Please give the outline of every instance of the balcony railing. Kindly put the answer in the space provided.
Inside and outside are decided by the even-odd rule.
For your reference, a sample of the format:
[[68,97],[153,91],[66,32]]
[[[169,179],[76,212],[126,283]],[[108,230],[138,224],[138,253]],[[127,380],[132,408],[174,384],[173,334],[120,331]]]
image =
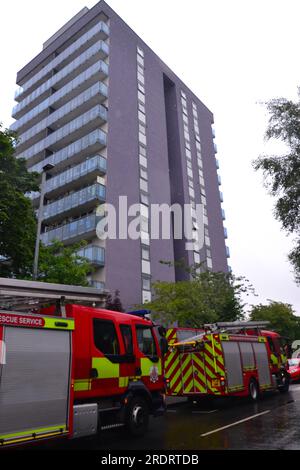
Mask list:
[[80,256],[87,258],[91,263],[92,264],[96,266],[104,266],[105,264],[105,249],[94,245],[90,245],[83,248],[76,253]]
[[[102,50],[103,46],[103,41],[99,41],[85,51],[73,61],[61,70],[54,75],[48,80],[41,85],[14,107],[12,113],[13,117],[18,117],[18,114],[31,103],[35,100],[53,87],[60,85],[62,81],[66,79],[71,74],[74,72],[86,62],[90,61],[92,57],[98,54]],[[71,79],[74,77],[70,77],[70,81]]]
[[[15,98],[19,98],[23,93],[27,91],[50,72],[59,66],[62,66],[63,62],[67,60],[76,52],[83,46],[90,41],[97,35],[103,32],[107,37],[109,34],[109,28],[107,24],[102,22],[100,22],[97,24],[82,36],[73,43],[50,62],[37,73],[33,77],[23,84],[23,86],[18,89],[15,94]],[[106,43],[102,43],[102,47],[108,56],[109,51],[109,47]]]
[[[67,100],[74,95],[79,87],[83,86],[84,83],[92,79],[102,73],[104,78],[108,76],[108,67],[106,63],[102,61],[99,61],[94,64],[64,86],[49,97],[40,103],[11,125],[11,130],[17,131],[44,111],[51,107],[57,106],[63,99]],[[103,83],[101,83],[100,94],[106,99],[108,95],[108,87]]]
[[101,148],[106,146],[107,141],[107,137],[105,132],[100,129],[97,129],[91,133],[67,146],[35,165],[30,168],[30,172],[31,171],[41,172],[43,167],[49,163],[57,166],[63,163],[68,164],[67,160],[73,161],[76,157],[83,157],[85,153],[93,151],[95,147]]
[[224,202],[223,193],[220,191],[219,190],[220,200],[222,202]]
[[73,120],[68,123],[51,134],[47,137],[28,149],[21,153],[20,155],[27,160],[32,158],[40,153],[44,150],[53,146],[56,144],[64,145],[65,141],[70,141],[74,133],[78,130],[86,126],[90,123],[97,120],[100,121],[99,125],[107,120],[107,111],[105,107],[101,105],[97,105],[85,113]]
[[104,202],[106,198],[106,187],[98,183],[92,185],[75,192],[49,204],[44,207],[43,219],[45,220],[70,212],[73,208],[79,209],[83,206],[90,202],[95,201],[99,201]]
[[228,246],[226,246],[226,254],[227,258],[230,258],[230,251]]
[[98,289],[105,290],[105,283],[101,281],[97,281],[91,280],[89,283],[91,287],[97,288]]
[[223,209],[221,209],[222,219],[225,220],[226,220],[225,210]]
[[54,124],[56,129],[59,125],[60,121],[67,116],[69,121],[72,117],[72,113],[78,113],[78,108],[80,108],[85,104],[89,102],[94,98],[98,96],[101,92],[101,86],[102,84],[98,82],[80,94],[54,112],[24,133],[19,136],[18,147],[19,147],[32,138],[48,127],[50,127]]
[[221,185],[222,185],[221,177],[222,176],[218,175],[218,184]]
[[85,236],[81,238],[87,238],[89,234],[94,235],[96,228],[97,224],[100,219],[96,214],[92,214],[76,220],[54,229],[41,234],[41,241],[46,245],[50,245],[54,240],[65,241],[74,241],[82,235]]
[[228,237],[228,233],[227,228],[224,227],[224,238],[227,239]]

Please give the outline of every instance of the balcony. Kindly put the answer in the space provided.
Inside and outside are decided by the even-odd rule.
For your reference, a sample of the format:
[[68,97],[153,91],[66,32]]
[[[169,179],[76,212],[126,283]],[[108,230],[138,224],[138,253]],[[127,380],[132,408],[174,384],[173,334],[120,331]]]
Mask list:
[[50,245],[54,240],[58,240],[64,242],[67,244],[75,243],[80,240],[85,239],[90,239],[95,237],[95,233],[97,224],[100,219],[96,214],[91,214],[89,215],[78,219],[49,231],[45,232],[41,235],[41,241],[46,245]]
[[30,171],[42,172],[42,168],[49,163],[55,165],[55,170],[59,171],[68,165],[79,163],[84,157],[99,151],[105,147],[107,143],[107,137],[105,132],[100,129],[97,129],[94,131],[57,152],[30,168]]
[[226,257],[229,258],[230,258],[230,251],[228,246],[226,246]]
[[223,209],[221,209],[222,219],[223,221],[226,220],[225,210]]
[[[109,32],[109,28],[107,24],[100,22],[73,43],[63,51],[30,79],[26,82],[15,92],[15,100],[18,101],[28,95],[33,86],[36,85],[55,69],[58,70],[65,66],[68,61],[70,61],[73,55],[80,52],[86,45],[98,36],[102,39],[107,39]],[[109,48],[107,44],[103,43],[102,48],[106,58],[109,52]]]
[[105,202],[106,196],[106,186],[96,183],[79,190],[72,193],[45,206],[44,207],[43,220],[49,223],[53,222],[55,220],[56,222],[79,212],[87,212],[98,203]]
[[101,85],[103,84],[98,82],[64,105],[56,111],[52,112],[49,116],[44,119],[24,133],[20,135],[17,147],[17,152],[20,153],[24,147],[30,147],[36,143],[45,136],[45,132],[47,128],[51,128],[52,130],[56,130],[63,126],[67,122],[72,120],[80,114],[82,114],[92,107],[98,104],[98,98],[101,93]]
[[91,280],[89,283],[91,287],[97,288],[98,289],[105,290],[105,284],[104,282]]
[[220,191],[219,190],[220,202],[223,203],[224,202],[223,193]]
[[[54,109],[62,106],[76,96],[85,89],[86,89],[97,81],[102,80],[108,76],[108,67],[106,63],[99,61],[91,66],[49,97],[34,107],[23,116],[11,125],[11,130],[16,131],[20,133],[38,123],[42,119],[48,116],[50,108]],[[104,101],[108,96],[108,87],[103,83],[101,83],[101,87],[99,99]]]
[[76,118],[54,132],[47,137],[28,149],[18,155],[27,160],[31,160],[30,164],[35,163],[43,157],[43,151],[47,149],[54,152],[63,146],[68,145],[73,140],[83,134],[103,125],[107,119],[107,109],[102,105],[98,105]]
[[218,152],[217,146],[215,142],[214,144],[214,153],[217,154]]
[[85,69],[97,61],[101,60],[103,57],[103,41],[98,41],[73,61],[41,85],[13,108],[12,116],[17,119],[23,115],[25,108],[37,101],[41,102],[46,95],[53,87],[60,88],[73,79]]
[[224,238],[227,239],[228,237],[228,233],[227,228],[224,227]]
[[220,168],[219,163],[219,161],[216,157],[215,161],[216,159],[216,168],[219,169]]
[[86,247],[84,247],[76,253],[80,256],[87,258],[92,265],[99,267],[103,267],[105,264],[105,249],[101,247],[95,245],[91,245]]
[[221,176],[220,175],[216,175],[218,176],[218,185],[221,186],[222,185]]

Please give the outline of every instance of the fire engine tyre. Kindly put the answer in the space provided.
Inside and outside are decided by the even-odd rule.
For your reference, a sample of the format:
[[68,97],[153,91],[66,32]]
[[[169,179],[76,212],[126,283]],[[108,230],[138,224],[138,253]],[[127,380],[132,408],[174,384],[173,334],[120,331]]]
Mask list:
[[149,422],[149,408],[147,402],[143,398],[139,397],[133,397],[127,406],[125,424],[126,429],[130,432],[130,434],[136,437],[143,436],[146,432],[148,428]]
[[253,378],[251,379],[250,379],[248,387],[249,394],[248,395],[249,399],[253,402],[257,401],[259,398],[259,386],[257,381]]

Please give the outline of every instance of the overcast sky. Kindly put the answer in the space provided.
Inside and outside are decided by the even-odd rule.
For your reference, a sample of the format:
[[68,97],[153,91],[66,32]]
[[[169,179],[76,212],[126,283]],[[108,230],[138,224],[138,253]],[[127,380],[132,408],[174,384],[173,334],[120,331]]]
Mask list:
[[[265,109],[260,103],[276,97],[284,96],[290,99],[297,99],[297,87],[300,83],[299,40],[299,28],[300,6],[299,0],[225,0],[186,0],[182,2],[175,0],[108,0],[107,2],[186,84],[205,104],[214,113],[217,147],[226,216],[225,224],[229,235],[227,242],[231,252],[229,263],[236,274],[246,276],[255,286],[258,297],[249,299],[249,303],[265,302],[269,299],[291,303],[300,316],[300,290],[295,284],[291,267],[287,260],[287,254],[292,246],[292,238],[287,238],[272,214],[274,202],[263,187],[261,174],[253,172],[251,163],[259,154],[270,152],[279,152],[283,149],[279,144],[267,145],[263,138],[267,120]],[[2,3],[0,36],[1,44],[0,103],[0,119],[7,127],[12,121],[10,116],[13,105],[16,72],[41,51],[43,42],[47,39],[84,6],[92,7],[97,1],[83,0],[64,1],[60,0],[11,0]]]

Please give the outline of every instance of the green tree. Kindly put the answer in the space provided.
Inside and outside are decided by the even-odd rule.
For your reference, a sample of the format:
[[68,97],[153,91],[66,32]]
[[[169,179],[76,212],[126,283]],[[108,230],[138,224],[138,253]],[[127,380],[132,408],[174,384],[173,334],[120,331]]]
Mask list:
[[80,243],[65,247],[61,242],[55,241],[51,246],[46,247],[41,244],[40,249],[38,277],[38,281],[62,284],[84,286],[88,286],[87,275],[93,271],[93,269],[89,261],[85,258],[78,254],[78,251],[86,245],[86,242],[80,242]]
[[279,333],[283,336],[289,338],[291,341],[296,339],[300,339],[300,318],[296,316],[294,311],[291,305],[284,303],[280,302],[270,301],[269,305],[260,304],[256,306],[253,306],[250,315],[250,320],[257,321],[262,320],[269,321],[270,325],[265,328],[274,330]]
[[23,159],[18,159],[14,157],[14,149],[16,145],[16,135],[7,129],[3,129],[0,123],[0,258],[0,276],[5,277],[15,277],[20,278],[28,276],[32,269],[33,258],[36,230],[36,221],[31,202],[25,195],[25,193],[39,190],[37,174],[28,172],[26,166],[26,161]]
[[284,98],[274,99],[265,104],[270,115],[267,130],[265,136],[267,140],[274,138],[279,140],[285,143],[287,148],[287,155],[275,156],[261,156],[254,163],[254,169],[263,171],[266,186],[270,194],[276,198],[274,214],[276,218],[280,221],[284,230],[291,234],[295,234],[295,246],[288,256],[294,268],[296,282],[300,284],[300,88],[298,88],[299,101],[295,102]]
[[217,272],[212,272],[208,271],[199,273],[200,265],[196,265],[189,269],[185,268],[190,274],[191,279],[186,281],[180,281],[175,283],[158,281],[153,283],[154,296],[154,300],[145,305],[154,312],[154,316],[160,319],[164,324],[169,325],[176,322],[183,327],[200,327],[205,323],[212,323],[218,321],[227,321],[242,320],[244,317],[244,305],[241,299],[242,294],[246,293],[253,292],[253,288],[245,278],[241,277],[236,277],[230,273]]

